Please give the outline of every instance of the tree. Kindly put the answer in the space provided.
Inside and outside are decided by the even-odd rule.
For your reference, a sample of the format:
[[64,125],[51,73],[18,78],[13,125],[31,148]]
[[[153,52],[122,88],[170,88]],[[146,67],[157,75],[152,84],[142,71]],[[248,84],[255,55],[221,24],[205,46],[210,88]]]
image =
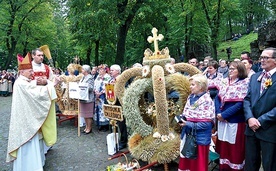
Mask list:
[[152,36],[151,31],[153,27],[157,28],[159,33],[163,34],[166,39],[159,43],[159,48],[161,49],[165,47],[170,45],[168,40],[169,36],[169,27],[168,18],[167,13],[168,15],[169,5],[170,1],[166,1],[166,3],[161,2],[157,3],[156,1],[147,1],[143,6],[139,8],[139,9],[134,17],[132,24],[131,24],[127,35],[126,44],[126,48],[124,60],[124,65],[128,66],[137,62],[142,63],[143,55],[145,48],[153,48],[153,45],[147,41],[148,36]]
[[273,3],[267,0],[240,0],[241,6],[241,8],[243,12],[244,21],[246,24],[246,28],[250,30],[251,31],[253,31],[254,27],[258,27],[258,25],[267,21],[269,17],[272,13],[271,8],[271,4],[273,4]]
[[[70,30],[73,34],[72,45],[79,54],[78,54],[87,64],[91,64],[91,56],[94,48],[94,64],[98,65],[101,63],[106,63],[109,59],[111,64],[112,55],[113,53],[115,57],[115,51],[113,45],[115,42],[115,25],[113,17],[114,4],[110,1],[101,1],[83,2],[79,0],[73,0],[68,2],[68,6],[70,7],[70,11],[68,16],[70,23]],[[105,58],[110,56],[111,58]]]
[[210,28],[211,32],[211,37],[210,35],[211,40],[212,50],[212,56],[216,61],[217,59],[217,54],[218,38],[219,30],[220,26],[221,16],[224,11],[224,9],[222,9],[222,0],[218,0],[212,1],[208,7],[206,3],[204,0],[201,0],[202,6],[203,9],[205,14],[206,20]]
[[16,65],[17,61],[15,57],[16,52],[24,53],[26,54],[28,47],[39,44],[38,42],[44,42],[43,40],[49,39],[49,37],[46,37],[45,32],[51,33],[51,31],[47,29],[52,29],[52,24],[48,23],[51,10],[50,11],[51,7],[49,1],[39,0],[34,1],[22,0],[18,0],[14,1],[1,1],[1,15],[2,20],[0,28],[2,31],[1,42],[5,42],[5,45],[1,44],[5,54],[4,59],[5,60],[4,69],[10,68],[10,65]]
[[142,6],[146,0],[140,0],[132,1],[128,2],[128,0],[118,0],[117,2],[118,18],[119,22],[119,26],[117,34],[117,50],[115,62],[116,63],[120,65],[124,63],[125,50],[126,40],[127,34],[131,24],[137,12]]
[[210,40],[210,30],[203,13],[201,8],[198,8],[198,2],[194,1],[185,1],[181,0],[179,1],[173,1],[169,8],[170,8],[167,13],[169,29],[168,30],[169,42],[166,42],[170,44],[170,52],[171,56],[177,59],[178,61],[184,59],[178,59],[185,57],[185,62],[187,62],[189,58],[195,56],[199,59],[204,57],[208,52],[209,48],[207,46]]
[[[218,43],[229,38],[234,33],[244,32],[248,26],[257,26],[261,21],[265,21],[275,13],[275,5],[274,1],[238,0],[198,0],[194,1],[190,0],[167,1],[163,0],[158,1],[148,0],[128,0],[106,1],[96,0],[92,1],[88,0],[53,0],[49,1],[43,0],[36,0],[32,1],[24,0],[17,0],[11,1],[5,0],[0,2],[1,7],[0,12],[0,53],[1,57],[0,64],[6,68],[17,63],[15,57],[17,52],[25,54],[32,49],[40,46],[44,44],[48,44],[52,53],[56,66],[63,67],[69,63],[74,56],[79,56],[82,62],[98,65],[102,63],[111,64],[116,63],[122,65],[129,65],[142,60],[144,50],[153,46],[146,41],[151,32],[151,28],[156,27],[166,38],[159,44],[161,49],[168,45],[172,57],[176,58],[183,54],[187,58],[189,54],[196,54],[196,58],[201,58],[212,53],[212,57],[216,60]],[[198,9],[198,4],[202,7]]]

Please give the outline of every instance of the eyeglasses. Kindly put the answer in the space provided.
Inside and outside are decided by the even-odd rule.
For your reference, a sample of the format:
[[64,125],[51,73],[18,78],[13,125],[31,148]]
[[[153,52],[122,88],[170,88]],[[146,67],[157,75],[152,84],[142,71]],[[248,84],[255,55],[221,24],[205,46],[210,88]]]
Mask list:
[[266,61],[271,58],[276,58],[274,57],[262,56],[260,56],[259,60],[263,60],[262,59]]
[[238,68],[229,68],[229,71],[233,71]]

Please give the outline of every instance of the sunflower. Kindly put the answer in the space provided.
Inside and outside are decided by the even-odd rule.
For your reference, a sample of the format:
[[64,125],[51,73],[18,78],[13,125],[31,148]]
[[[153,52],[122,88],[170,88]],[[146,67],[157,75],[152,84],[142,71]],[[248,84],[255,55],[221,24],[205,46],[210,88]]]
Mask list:
[[264,84],[265,89],[266,89],[270,86],[272,85],[272,79],[270,78],[271,79],[267,79]]

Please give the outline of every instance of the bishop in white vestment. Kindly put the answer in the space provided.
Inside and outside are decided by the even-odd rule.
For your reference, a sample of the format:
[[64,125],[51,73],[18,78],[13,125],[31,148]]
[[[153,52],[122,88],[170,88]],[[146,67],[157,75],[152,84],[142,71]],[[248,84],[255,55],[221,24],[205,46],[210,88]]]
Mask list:
[[6,162],[13,162],[13,171],[42,171],[45,160],[43,145],[43,140],[49,147],[56,143],[57,138],[56,119],[54,108],[54,100],[56,97],[54,86],[50,82],[45,86],[38,86],[36,80],[31,80],[34,74],[29,54],[24,58],[18,58],[20,74],[14,84],[14,91],[12,99],[12,104],[9,134],[7,154]]

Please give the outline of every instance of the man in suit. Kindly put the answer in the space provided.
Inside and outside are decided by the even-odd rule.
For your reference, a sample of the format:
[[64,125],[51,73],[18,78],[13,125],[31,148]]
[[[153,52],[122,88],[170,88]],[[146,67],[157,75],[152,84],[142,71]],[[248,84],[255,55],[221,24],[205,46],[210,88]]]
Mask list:
[[244,107],[245,117],[247,124],[245,133],[246,137],[245,171],[259,171],[260,166],[262,160],[262,165],[265,171],[272,171],[276,169],[276,102],[276,62],[276,48],[265,48],[260,56],[261,66],[263,71],[253,75],[251,78],[249,86],[247,95],[244,100]]
[[[123,121],[118,121],[117,123],[120,131],[120,135],[119,150],[126,148],[128,140],[128,138],[126,122],[125,118],[124,117]],[[110,78],[109,83],[114,83],[114,84],[116,83],[116,79],[121,73],[121,67],[119,65],[115,64],[110,67],[110,71],[111,79]],[[122,105],[120,104],[118,98],[117,101],[115,104],[115,105],[120,106]]]

